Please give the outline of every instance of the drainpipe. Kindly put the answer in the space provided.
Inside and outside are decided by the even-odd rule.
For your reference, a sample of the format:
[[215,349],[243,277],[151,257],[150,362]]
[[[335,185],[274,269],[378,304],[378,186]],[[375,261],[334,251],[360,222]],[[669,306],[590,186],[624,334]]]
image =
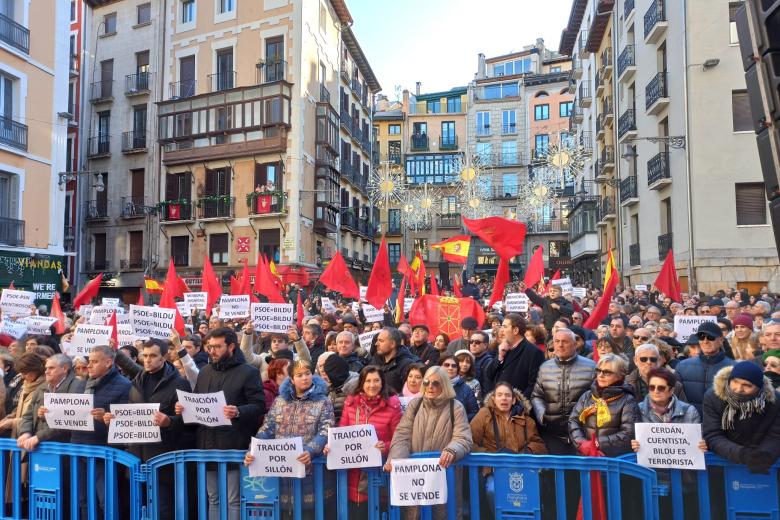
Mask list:
[[623,224],[620,189],[621,173],[621,155],[617,135],[617,125],[614,123],[618,120],[617,102],[618,82],[617,77],[618,35],[615,22],[618,20],[618,1],[613,4],[612,17],[612,99],[613,121],[611,134],[613,138],[613,158],[615,166],[615,172],[614,179],[616,183],[614,187],[617,219],[617,231],[616,236],[618,257],[616,261],[620,268],[621,276],[625,276],[623,260],[623,234],[622,230]]
[[688,57],[689,49],[688,44],[687,21],[687,10],[688,4],[687,0],[682,0],[681,5],[683,29],[683,80],[685,129],[686,145],[685,151],[686,155],[686,186],[688,206],[688,237],[689,257],[688,268],[689,294],[697,293],[697,285],[695,265],[695,254],[693,216],[693,206],[691,174],[690,129],[690,122],[688,100],[690,94],[688,82]]

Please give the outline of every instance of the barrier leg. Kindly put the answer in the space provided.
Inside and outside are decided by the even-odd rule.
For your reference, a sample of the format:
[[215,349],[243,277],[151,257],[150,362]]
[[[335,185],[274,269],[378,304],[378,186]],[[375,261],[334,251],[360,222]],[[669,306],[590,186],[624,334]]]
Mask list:
[[302,520],[302,479],[297,478],[293,479],[293,501],[294,520]]
[[[348,478],[347,480],[348,471],[342,470],[337,472],[336,478],[337,504],[338,518],[348,518]],[[316,499],[316,490],[315,492],[315,501]]]
[[591,474],[589,470],[580,472],[582,517],[582,518],[587,519],[592,518],[592,504],[591,495],[592,491],[591,486]]
[[615,520],[622,519],[621,480],[619,471],[609,471],[607,477],[608,488],[607,497],[608,518],[611,520]]
[[676,520],[684,520],[684,507],[683,500],[684,502],[683,485],[680,470],[671,470],[671,492],[672,510],[673,518]]
[[470,466],[468,469],[468,476],[470,500],[470,519],[475,520],[480,518],[480,501],[479,478],[479,467],[475,466]]
[[565,484],[565,472],[561,469],[556,469],[555,472],[556,514],[557,520],[566,520],[567,516],[566,485]]
[[78,458],[74,456],[69,456],[70,468],[70,519],[79,518],[79,499],[80,495],[79,484],[79,462]]
[[198,516],[199,520],[205,520],[208,518],[207,499],[208,487],[207,478],[206,463],[202,462],[197,462],[197,479],[198,501]]
[[322,465],[314,465],[313,469],[314,487],[314,498],[315,520],[323,520],[324,514],[325,491],[323,483],[323,469]]

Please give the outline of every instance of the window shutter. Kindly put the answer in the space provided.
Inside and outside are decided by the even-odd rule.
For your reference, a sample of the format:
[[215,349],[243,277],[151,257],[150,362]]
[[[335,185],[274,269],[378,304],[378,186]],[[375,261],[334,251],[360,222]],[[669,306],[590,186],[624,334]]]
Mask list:
[[754,125],[748,95],[746,91],[732,91],[733,130],[736,132],[739,131],[754,131]]
[[736,193],[736,203],[737,225],[767,225],[765,190],[763,183],[742,183],[735,185]]

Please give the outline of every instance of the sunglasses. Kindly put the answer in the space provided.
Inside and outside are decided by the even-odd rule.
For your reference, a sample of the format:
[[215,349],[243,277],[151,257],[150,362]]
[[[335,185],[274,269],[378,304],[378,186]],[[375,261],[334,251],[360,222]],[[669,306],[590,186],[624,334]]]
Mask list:
[[650,339],[649,336],[639,336],[635,335],[634,334],[633,339],[641,341],[647,341]]
[[606,376],[615,375],[615,372],[610,370],[602,369],[596,369],[596,371],[595,371],[597,376]]
[[457,368],[458,365],[454,363],[445,363],[441,365],[442,367],[447,368],[451,367],[453,368]]
[[664,385],[648,385],[649,390],[652,392],[658,391],[659,392],[663,392],[667,391],[671,387]]
[[709,341],[711,342],[716,340],[717,338],[708,334],[704,333],[699,333],[698,332],[697,337],[700,341]]
[[440,381],[436,380],[423,380],[422,384],[426,387],[430,386],[434,388],[440,388],[442,384]]
[[658,360],[658,358],[656,357],[639,357],[639,361],[643,363],[651,362],[652,363],[656,363]]
[[470,339],[469,344],[481,344],[485,342],[481,340],[480,340],[471,340]]

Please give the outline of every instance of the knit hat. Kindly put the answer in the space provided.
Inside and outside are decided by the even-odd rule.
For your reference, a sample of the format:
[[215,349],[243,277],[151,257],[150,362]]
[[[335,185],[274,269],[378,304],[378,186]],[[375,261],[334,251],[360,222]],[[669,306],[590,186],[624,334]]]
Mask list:
[[762,358],[765,363],[768,357],[776,357],[780,359],[780,349],[775,349],[767,351],[763,354]]
[[742,313],[738,315],[733,318],[732,323],[735,327],[738,325],[742,325],[752,330],[754,329],[753,319],[747,314]]
[[752,361],[742,361],[735,364],[729,376],[729,381],[736,378],[742,379],[750,382],[760,389],[763,387],[764,381],[764,377],[763,372],[759,365]]
[[349,364],[338,354],[328,356],[324,363],[323,368],[331,384],[331,388],[340,388],[349,377]]
[[460,327],[463,329],[473,330],[477,329],[479,325],[478,325],[477,321],[474,317],[470,316],[466,316],[461,320]]
[[475,358],[475,357],[470,351],[465,349],[460,349],[462,350],[459,350],[454,353],[454,357],[458,358],[457,357],[462,354],[466,354],[466,355],[470,356],[472,364],[474,362]]

